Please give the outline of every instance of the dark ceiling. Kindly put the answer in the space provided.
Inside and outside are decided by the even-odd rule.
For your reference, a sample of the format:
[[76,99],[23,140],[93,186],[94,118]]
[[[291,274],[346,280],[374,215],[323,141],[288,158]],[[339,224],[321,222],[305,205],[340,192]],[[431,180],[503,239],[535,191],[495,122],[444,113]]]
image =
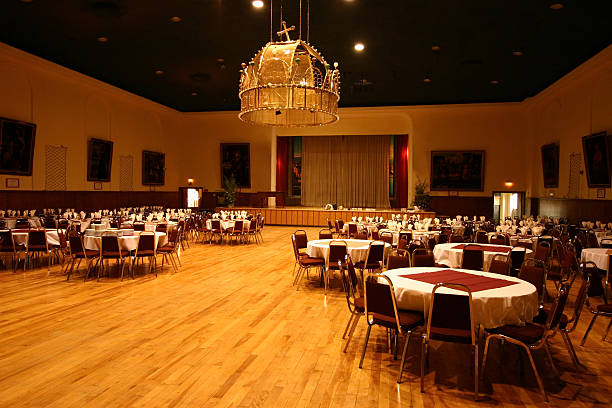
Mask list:
[[[497,0],[311,0],[310,41],[330,63],[339,61],[342,77],[341,106],[368,106],[520,101],[537,93],[612,43],[612,0],[562,0],[562,9],[550,8],[555,1],[535,0],[501,1]],[[255,9],[248,0],[1,0],[0,5],[0,41],[160,103],[182,111],[239,110],[238,86],[240,63],[247,62],[269,39],[269,0],[262,9]],[[298,0],[283,0],[283,9],[288,25],[299,24]],[[274,32],[278,30],[280,0],[275,0]],[[365,50],[358,54],[353,47],[358,40],[365,44]],[[175,16],[182,18],[178,23],[170,20]],[[99,42],[98,37],[107,37],[107,42]],[[440,46],[440,51],[432,51],[432,46]],[[512,55],[519,50],[523,55]]]

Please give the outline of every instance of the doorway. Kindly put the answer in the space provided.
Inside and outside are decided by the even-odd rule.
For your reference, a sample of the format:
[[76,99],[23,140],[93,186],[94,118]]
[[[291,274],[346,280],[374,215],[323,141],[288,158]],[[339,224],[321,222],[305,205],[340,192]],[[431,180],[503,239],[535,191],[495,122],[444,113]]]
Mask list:
[[524,215],[525,199],[525,192],[493,192],[493,215],[496,222],[507,219],[520,218]]

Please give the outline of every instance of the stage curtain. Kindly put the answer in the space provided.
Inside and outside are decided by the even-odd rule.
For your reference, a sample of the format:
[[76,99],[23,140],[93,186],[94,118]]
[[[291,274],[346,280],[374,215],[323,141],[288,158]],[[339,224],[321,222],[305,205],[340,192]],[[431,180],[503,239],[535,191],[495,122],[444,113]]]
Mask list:
[[288,186],[288,151],[289,147],[290,137],[277,137],[277,152],[276,175],[276,192],[287,192]]
[[394,137],[396,142],[395,159],[395,176],[396,190],[397,206],[401,208],[408,208],[408,164],[409,154],[408,135],[398,135]]
[[323,206],[328,203],[340,205],[345,207],[390,208],[388,177],[389,153],[389,135],[370,135],[366,136],[324,136],[302,137],[302,206]]

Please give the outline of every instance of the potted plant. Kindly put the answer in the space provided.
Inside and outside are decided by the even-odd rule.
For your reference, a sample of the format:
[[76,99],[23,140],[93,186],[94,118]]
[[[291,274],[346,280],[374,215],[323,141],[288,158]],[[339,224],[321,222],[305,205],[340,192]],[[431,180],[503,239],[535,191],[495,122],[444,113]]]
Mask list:
[[413,206],[417,206],[420,210],[426,210],[429,206],[431,200],[431,196],[429,195],[428,188],[428,182],[424,181],[417,177],[417,182],[415,186],[415,195],[414,199]]
[[225,202],[226,202],[228,207],[233,207],[236,201],[238,192],[238,186],[235,179],[233,175],[232,176],[224,178],[224,186],[223,184]]

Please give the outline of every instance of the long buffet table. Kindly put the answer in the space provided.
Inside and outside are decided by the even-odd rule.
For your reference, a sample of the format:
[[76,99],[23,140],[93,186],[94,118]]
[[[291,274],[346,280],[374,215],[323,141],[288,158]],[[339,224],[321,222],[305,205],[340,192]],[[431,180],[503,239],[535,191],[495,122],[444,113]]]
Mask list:
[[245,211],[251,214],[261,213],[265,218],[266,224],[271,225],[321,226],[327,226],[327,218],[333,222],[337,219],[347,222],[352,220],[352,217],[382,217],[386,220],[390,218],[392,214],[398,214],[417,215],[420,219],[427,218],[435,218],[435,212],[421,211],[410,211],[403,213],[399,210],[376,210],[372,211],[360,210],[325,210],[317,208],[301,207],[261,208],[245,207],[238,207],[232,208],[220,207],[215,210],[216,212],[223,211]]

